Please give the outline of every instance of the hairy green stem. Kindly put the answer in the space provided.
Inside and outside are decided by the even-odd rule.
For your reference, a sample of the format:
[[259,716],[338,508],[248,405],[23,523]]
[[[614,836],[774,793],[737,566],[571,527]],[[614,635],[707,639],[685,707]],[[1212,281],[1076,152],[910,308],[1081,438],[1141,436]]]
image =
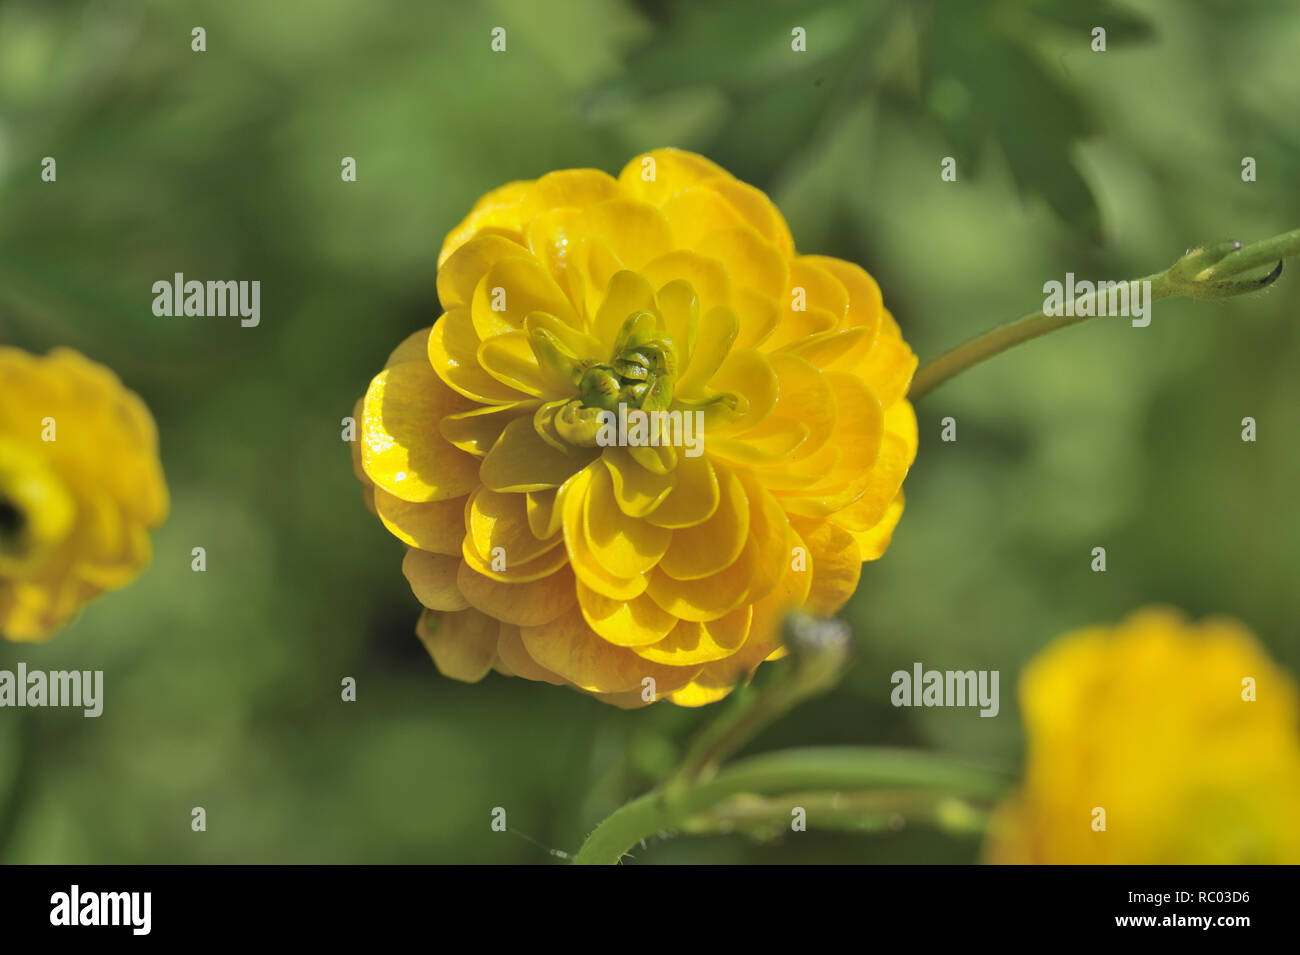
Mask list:
[[954,835],[982,833],[987,826],[989,811],[975,801],[925,790],[869,790],[825,792],[807,791],[772,797],[744,794],[733,797],[686,821],[681,830],[691,835],[743,833],[758,839],[772,838],[791,830],[796,806],[820,830],[836,830],[860,833],[896,830],[917,823],[927,824]]
[[1006,775],[944,756],[907,750],[860,748],[821,748],[787,751],[745,759],[719,772],[714,778],[671,795],[659,789],[631,801],[610,815],[592,832],[575,857],[575,864],[616,864],[638,843],[664,832],[683,830],[693,818],[732,797],[744,794],[771,796],[800,791],[854,791],[872,789],[921,790],[966,798],[991,799],[1004,790],[1010,780]]

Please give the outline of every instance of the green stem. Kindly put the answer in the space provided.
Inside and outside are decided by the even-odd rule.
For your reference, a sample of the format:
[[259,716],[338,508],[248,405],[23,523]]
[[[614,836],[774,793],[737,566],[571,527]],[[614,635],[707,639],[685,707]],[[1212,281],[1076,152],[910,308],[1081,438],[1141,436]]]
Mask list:
[[687,788],[712,775],[720,763],[755,737],[766,727],[809,698],[829,690],[842,676],[851,648],[850,632],[841,620],[816,618],[804,613],[793,612],[782,621],[782,642],[789,652],[788,660],[778,666],[763,668],[750,684],[737,688],[721,713],[697,735],[688,748],[679,767],[661,788],[673,799]]
[[1265,266],[1270,266],[1283,259],[1300,254],[1300,228],[1247,246],[1228,254],[1203,273],[1204,279],[1219,278],[1230,276]]
[[920,789],[957,796],[990,799],[1004,790],[1009,781],[1005,775],[946,757],[908,750],[852,748],[821,748],[787,751],[745,759],[719,772],[716,777],[671,796],[660,789],[631,801],[610,815],[592,832],[575,857],[575,864],[615,864],[637,844],[662,832],[684,829],[692,818],[734,796],[747,793],[770,796],[802,790]]
[[734,694],[734,702],[716,721],[705,727],[688,748],[679,767],[663,787],[674,795],[712,774],[723,760],[759,734],[762,730],[804,700],[820,691],[823,687],[805,687],[793,680],[771,681],[760,687],[749,686],[738,689]]
[[0,859],[7,859],[8,852],[33,785],[32,774],[36,744],[36,722],[21,709],[14,714],[12,723],[14,752],[10,755],[10,765],[2,768],[7,769],[8,786],[0,792],[0,839]]
[[856,792],[798,792],[776,797],[764,797],[747,794],[733,797],[690,819],[683,825],[682,831],[691,835],[744,833],[759,839],[772,838],[791,830],[793,807],[801,808],[817,830],[837,830],[860,833],[893,830],[916,823],[928,824],[953,835],[982,833],[988,824],[988,808],[948,794],[919,790],[869,790]]
[[[1244,247],[1235,242],[1190,251],[1167,269],[1132,281],[1151,282],[1151,301],[1182,296],[1206,299],[1218,299],[1246,293],[1265,287],[1278,277],[1282,260],[1300,254],[1300,228]],[[908,396],[914,400],[968,368],[1021,343],[1055,330],[1088,321],[1093,315],[1079,315],[1077,305],[1095,299],[1095,292],[1076,299],[1075,315],[1048,315],[1041,310],[994,329],[962,344],[923,364],[914,377]],[[1278,262],[1278,268],[1268,275],[1247,280],[1232,280],[1237,276]]]
[[[1079,315],[1078,304],[1086,302],[1093,297],[1089,295],[1075,299],[1074,315],[1048,315],[1040,310],[998,327],[951,349],[921,366],[914,377],[909,392],[909,398],[915,400],[962,371],[1014,346],[1055,330],[1088,321],[1092,315]],[[1136,282],[1152,281],[1151,301],[1166,298],[1174,294],[1163,280],[1165,273],[1157,273],[1136,280]]]

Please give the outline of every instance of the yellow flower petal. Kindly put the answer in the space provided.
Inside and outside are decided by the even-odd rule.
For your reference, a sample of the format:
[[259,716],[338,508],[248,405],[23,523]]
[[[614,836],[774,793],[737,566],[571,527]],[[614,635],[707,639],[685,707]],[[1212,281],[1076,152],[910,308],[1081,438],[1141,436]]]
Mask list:
[[674,580],[657,567],[649,576],[647,592],[663,609],[685,620],[700,622],[715,620],[735,610],[746,602],[761,600],[778,585],[789,554],[789,525],[784,514],[771,494],[742,476],[751,505],[750,521],[751,533],[738,559],[717,574],[693,580]]
[[689,457],[682,455],[675,470],[676,485],[659,506],[646,517],[649,522],[665,528],[682,528],[694,526],[708,520],[717,509],[720,498],[720,484],[714,468],[706,456]]
[[649,679],[661,693],[681,685],[689,680],[694,671],[690,668],[667,667],[642,659],[629,649],[614,646],[599,636],[587,623],[577,607],[553,621],[537,627],[521,627],[520,634],[528,654],[544,668],[561,675],[575,685],[590,692],[617,693],[643,689]]
[[661,208],[672,230],[674,239],[678,246],[692,247],[698,245],[702,239],[714,231],[745,224],[737,210],[720,195],[706,185],[687,188],[664,203]]
[[579,581],[577,585],[577,599],[583,615],[589,626],[604,639],[616,646],[635,647],[660,642],[678,623],[677,618],[665,612],[652,600],[643,594],[629,600],[614,600],[589,588]]
[[417,635],[426,648],[438,669],[444,676],[466,682],[478,682],[490,671],[495,658],[499,626],[497,621],[477,610],[469,609],[454,613],[422,613],[416,629]]
[[526,513],[529,527],[533,534],[540,539],[547,539],[561,531],[561,516],[557,498],[558,488],[526,493]]
[[723,468],[718,473],[720,489],[720,503],[708,519],[694,526],[676,529],[672,532],[671,543],[658,565],[665,574],[677,580],[692,580],[716,574],[736,561],[745,545],[749,533],[750,503],[741,481],[730,469]]
[[654,259],[667,253],[673,248],[670,228],[662,214],[651,205],[626,198],[616,198],[592,205],[583,210],[582,221],[587,234],[607,247],[626,268],[637,269]]
[[479,556],[490,563],[495,561],[508,566],[523,564],[533,560],[562,543],[560,534],[541,540],[532,533],[527,516],[527,503],[524,494],[496,492],[481,486],[469,498],[466,523],[475,550]]
[[769,242],[749,226],[734,226],[710,233],[697,247],[699,254],[719,260],[726,268],[733,284],[753,288],[772,298],[787,294],[790,266],[784,256]]
[[444,386],[426,362],[408,362],[385,369],[373,379],[364,399],[361,433],[362,463],[366,474],[377,486],[402,499],[413,502],[442,500],[467,494],[478,482],[478,459],[461,452],[446,441],[430,423],[464,409],[464,401]]
[[581,211],[576,207],[563,207],[549,210],[539,214],[530,221],[525,231],[525,240],[530,250],[553,277],[577,312],[585,318],[596,305],[587,301],[594,291],[582,256],[575,256],[574,250],[579,248],[585,240],[581,229]]
[[461,561],[457,557],[430,553],[415,548],[407,551],[401,567],[417,599],[428,609],[442,611],[461,611],[470,605],[457,586],[457,572]]
[[550,399],[556,398],[565,393],[566,383],[556,377],[551,371],[540,366],[527,335],[521,331],[498,335],[480,345],[477,352],[478,364],[497,380],[523,394]]
[[467,534],[464,539],[460,553],[465,562],[476,572],[483,576],[505,583],[525,583],[549,577],[567,564],[567,556],[563,548],[553,547],[529,561],[512,563],[502,555],[486,556],[479,554],[471,537]]
[[907,401],[897,403],[884,412],[885,431],[878,456],[868,476],[866,487],[854,502],[836,513],[836,520],[852,530],[865,530],[875,526],[881,520],[898,493],[916,453],[916,428],[914,412]]
[[445,239],[438,258],[438,265],[440,270],[452,254],[474,236],[484,233],[503,233],[518,232],[522,226],[530,206],[534,183],[530,181],[515,181],[492,190],[476,202],[470,213]]
[[461,450],[479,457],[485,456],[496,442],[507,425],[514,419],[532,415],[538,407],[537,401],[524,401],[510,404],[478,406],[471,410],[445,416],[439,423],[439,431],[448,442]]
[[585,530],[585,504],[595,475],[605,471],[603,465],[595,464],[581,471],[560,489],[559,500],[567,555],[577,579],[593,590],[609,598],[622,601],[631,600],[645,591],[647,584],[646,578],[640,574],[625,578],[614,576],[594,555]]
[[674,344],[680,367],[688,365],[693,354],[698,335],[699,319],[699,298],[690,282],[684,279],[676,279],[663,285],[655,297],[655,303],[668,333]]
[[724,361],[734,342],[739,328],[739,321],[733,309],[721,307],[710,310],[701,317],[696,345],[689,364],[676,385],[675,394],[685,398],[702,395],[705,387]]
[[488,342],[495,336],[523,329],[525,318],[532,312],[546,313],[575,328],[580,327],[580,320],[568,298],[552,276],[531,257],[503,258],[493,263],[476,286],[471,305],[472,322],[481,341]]
[[885,424],[878,401],[868,386],[855,376],[836,372],[822,373],[833,392],[837,419],[833,443],[828,443],[816,454],[792,461],[783,475],[763,474],[764,482],[788,504],[792,499],[825,500],[827,514],[847,506],[860,496],[869,483],[880,452]]
[[616,198],[619,194],[618,182],[605,171],[593,169],[570,169],[548,173],[536,181],[534,193],[536,207],[547,209],[571,207],[582,208],[609,199]]
[[624,447],[612,446],[604,449],[601,459],[612,477],[614,500],[625,515],[634,518],[645,517],[653,513],[677,484],[677,469],[661,474],[646,470]]
[[847,361],[849,357],[863,349],[864,345],[869,346],[868,331],[864,326],[855,327],[814,333],[783,346],[783,350],[802,358],[821,369],[827,369],[842,361]]
[[871,383],[883,406],[888,407],[905,396],[917,366],[917,358],[910,348],[902,339],[896,324],[888,311],[881,309],[881,328],[870,351],[856,371],[858,375]]
[[694,708],[717,702],[730,694],[734,688],[734,683],[720,683],[714,682],[707,678],[698,677],[684,687],[672,693],[668,697],[675,705]]
[[901,489],[878,523],[866,530],[849,530],[857,543],[861,557],[864,562],[878,559],[883,555],[891,540],[893,532],[904,510],[904,495]]
[[706,187],[715,191],[729,202],[750,226],[771,243],[784,255],[794,255],[794,244],[788,226],[778,209],[762,191],[750,185],[731,178],[709,180]]
[[728,435],[751,430],[765,421],[775,407],[779,393],[779,378],[769,359],[756,350],[745,348],[733,348],[717,371],[709,380],[709,390],[715,392],[732,392],[744,398],[747,406],[745,412],[733,421],[710,429],[710,434]]
[[379,488],[373,488],[375,511],[389,531],[409,546],[435,554],[460,555],[465,533],[465,508],[468,498],[460,497],[437,501],[416,503],[405,501]]
[[853,535],[829,521],[813,522],[803,518],[791,517],[791,525],[799,532],[812,559],[813,575],[806,605],[810,612],[822,616],[831,616],[838,612],[857,588],[861,570],[862,558]]
[[502,663],[515,675],[530,680],[549,683],[553,685],[564,685],[567,681],[562,677],[537,664],[528,653],[524,646],[517,626],[502,623],[500,629],[496,652],[497,659]]
[[431,326],[413,333],[401,342],[398,347],[391,352],[385,364],[385,368],[411,361],[428,361],[428,337],[431,331]]
[[439,301],[445,313],[458,308],[468,308],[481,279],[496,262],[505,259],[527,256],[527,249],[518,243],[498,235],[484,235],[472,238],[457,247],[454,253],[440,263],[437,276],[437,288]]
[[613,275],[606,289],[604,299],[595,315],[593,334],[600,344],[602,351],[596,357],[606,361],[611,357],[616,336],[628,317],[637,312],[656,312],[654,288],[644,276],[628,270],[620,270]]
[[550,576],[523,583],[505,583],[477,573],[466,562],[460,562],[456,579],[457,586],[469,604],[506,623],[522,626],[540,625],[555,619],[577,603],[573,573],[563,566]]
[[783,313],[781,303],[752,288],[742,286],[732,291],[732,304],[738,316],[739,322],[739,330],[736,341],[737,347],[754,348],[766,344],[781,323]]
[[600,467],[593,470],[591,482],[583,507],[583,529],[591,554],[603,569],[616,578],[632,578],[650,570],[664,554],[672,539],[672,532],[640,519],[627,516],[615,502],[612,479],[607,468]]
[[617,179],[624,192],[660,206],[673,196],[694,185],[716,179],[732,179],[731,174],[721,167],[700,155],[671,148],[661,148],[636,156],[624,166]]
[[740,440],[720,436],[710,439],[708,444],[711,454],[738,464],[754,467],[772,466],[787,460],[809,437],[809,427],[798,421],[786,419],[767,428],[768,432],[761,437],[744,436]]
[[802,257],[803,260],[828,272],[836,278],[848,294],[849,300],[843,327],[861,327],[867,330],[867,340],[874,341],[880,326],[883,307],[879,286],[869,273],[856,264],[830,257],[812,255]]
[[513,404],[531,397],[499,381],[479,365],[478,352],[481,342],[473,326],[468,309],[458,308],[443,315],[434,325],[428,340],[428,352],[429,362],[442,380],[451,388],[465,397],[484,404]]
[[730,305],[732,300],[732,284],[722,263],[687,250],[675,250],[649,263],[637,271],[651,281],[655,288],[661,289],[672,282],[680,280],[689,283],[698,298],[698,309],[701,316],[713,309]]
[[678,667],[704,664],[730,656],[744,643],[748,634],[753,612],[752,607],[746,605],[719,619],[705,623],[680,621],[668,635],[655,644],[635,647],[633,652],[650,661]]
[[597,456],[596,449],[575,448],[569,453],[561,452],[543,440],[535,431],[532,420],[520,417],[507,425],[500,438],[483,460],[479,475],[483,484],[490,489],[500,491],[534,491],[558,487]]

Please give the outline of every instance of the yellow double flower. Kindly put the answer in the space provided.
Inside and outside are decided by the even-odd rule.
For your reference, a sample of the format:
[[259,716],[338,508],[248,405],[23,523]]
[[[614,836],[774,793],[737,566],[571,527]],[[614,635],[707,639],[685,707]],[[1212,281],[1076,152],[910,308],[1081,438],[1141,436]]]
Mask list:
[[[417,629],[442,673],[473,682],[491,671],[576,687],[622,706],[666,698],[684,706],[714,702],[778,649],[777,620],[793,606],[834,614],[855,590],[862,562],[881,556],[903,508],[901,485],[916,452],[916,421],[905,395],[916,364],[870,275],[850,262],[796,253],[787,225],[766,196],[701,156],[662,149],[632,159],[617,178],[595,170],[560,171],[491,191],[445,240],[436,280],[444,315],[399,345],[358,406],[357,472],[383,524],[409,547],[403,570],[426,611]],[[672,446],[604,446],[595,439],[599,415],[619,408],[700,414],[704,453],[691,456]]]

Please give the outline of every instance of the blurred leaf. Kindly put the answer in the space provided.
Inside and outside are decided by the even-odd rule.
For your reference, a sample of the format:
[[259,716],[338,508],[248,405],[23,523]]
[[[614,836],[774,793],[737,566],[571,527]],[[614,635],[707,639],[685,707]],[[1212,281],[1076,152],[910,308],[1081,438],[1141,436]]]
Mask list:
[[1093,131],[1094,125],[1078,95],[1066,88],[1028,47],[1024,36],[1002,33],[995,7],[952,0],[941,0],[936,5],[925,42],[924,62],[930,84],[927,97],[934,117],[965,163],[974,168],[983,139],[991,135],[1002,151],[1022,194],[1042,196],[1056,216],[1095,237],[1101,225],[1097,202],[1075,163],[1074,144]]
[[1090,42],[1092,28],[1101,27],[1106,30],[1107,48],[1116,43],[1134,43],[1151,41],[1156,33],[1154,25],[1144,17],[1108,0],[1098,0],[1085,4],[1072,0],[1032,0],[1031,13],[1043,21],[1064,27],[1078,34],[1081,42]]

